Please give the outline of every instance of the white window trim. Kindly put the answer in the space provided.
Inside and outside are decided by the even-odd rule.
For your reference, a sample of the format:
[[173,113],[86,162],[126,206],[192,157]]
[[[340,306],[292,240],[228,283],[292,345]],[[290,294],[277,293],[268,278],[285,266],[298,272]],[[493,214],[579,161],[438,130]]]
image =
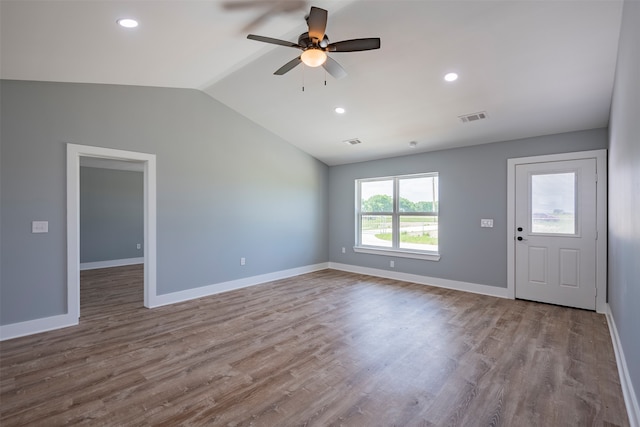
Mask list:
[[[399,179],[423,177],[439,177],[439,172],[427,172],[425,173],[380,177],[357,179],[355,181],[356,206],[355,215],[356,231],[355,239],[356,243],[353,248],[354,252],[361,253],[405,258],[418,259],[432,261],[439,261],[441,257],[439,252],[433,251],[420,251],[395,247],[391,248],[387,247],[379,247],[362,245],[360,240],[361,220],[362,214],[360,210],[361,204],[361,183],[388,180],[394,180],[394,196],[399,194]],[[393,197],[394,212],[388,213],[375,213],[394,217],[398,217],[402,214],[407,215],[423,215],[426,213],[413,213],[409,212],[405,213],[399,212],[399,197]],[[393,235],[393,246],[399,246],[399,235]],[[438,214],[433,216],[440,216]]]
[[439,261],[441,257],[439,253],[433,252],[414,252],[409,250],[403,249],[383,248],[379,249],[371,246],[354,246],[353,248],[354,252],[359,253],[390,256],[396,257],[418,259],[433,261]]

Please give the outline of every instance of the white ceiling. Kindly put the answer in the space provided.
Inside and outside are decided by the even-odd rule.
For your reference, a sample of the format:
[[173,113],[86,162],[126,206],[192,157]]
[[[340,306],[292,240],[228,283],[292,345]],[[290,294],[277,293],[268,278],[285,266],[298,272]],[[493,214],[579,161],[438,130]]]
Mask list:
[[[1,46],[0,78],[9,79],[194,88],[199,89],[329,165],[348,163],[426,151],[608,126],[622,6],[621,0],[512,0],[486,1],[320,0],[306,3],[292,0],[252,0],[253,6],[237,9],[227,7],[235,0],[224,1],[1,0],[0,16]],[[272,14],[248,30],[256,34],[293,41],[306,29],[304,18],[311,4],[329,10],[327,33],[331,41],[380,36],[382,48],[374,51],[330,54],[350,75],[338,81],[321,70],[299,66],[284,76],[273,76],[275,70],[299,54],[299,50],[246,40],[247,26],[271,7],[296,9]],[[490,118],[481,122],[461,123],[458,116],[485,110]],[[141,21],[136,30],[121,29],[114,21],[127,15]],[[461,77],[454,83],[444,82],[443,75],[453,70]],[[363,143],[352,147],[341,141],[357,137]],[[338,116],[332,109],[342,105],[348,112]],[[409,148],[409,141],[417,141],[417,148]]]

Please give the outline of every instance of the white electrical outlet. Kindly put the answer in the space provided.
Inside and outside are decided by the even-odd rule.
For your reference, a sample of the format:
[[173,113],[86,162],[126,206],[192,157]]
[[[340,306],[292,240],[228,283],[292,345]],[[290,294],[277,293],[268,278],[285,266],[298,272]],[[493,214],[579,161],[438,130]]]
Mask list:
[[32,221],[32,233],[48,233],[48,221]]
[[392,259],[390,262],[390,267],[392,267],[392,269],[395,265],[394,261]]
[[240,260],[240,265],[243,266],[246,264],[246,259],[243,257],[241,257]]
[[493,226],[493,219],[481,219],[481,227],[488,228],[492,228]]
[[346,253],[346,248],[344,247],[343,246],[341,250],[343,254]]
[[141,244],[139,243],[135,245],[137,246],[136,247],[138,250],[141,249]]

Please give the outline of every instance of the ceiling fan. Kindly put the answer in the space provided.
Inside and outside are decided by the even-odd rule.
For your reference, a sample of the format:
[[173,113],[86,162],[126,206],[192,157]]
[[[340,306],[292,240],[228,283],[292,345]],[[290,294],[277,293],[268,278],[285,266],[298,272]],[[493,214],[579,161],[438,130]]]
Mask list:
[[328,14],[326,10],[312,6],[306,19],[308,27],[308,32],[303,33],[299,36],[297,44],[288,41],[251,34],[246,37],[252,40],[294,48],[302,50],[302,54],[290,61],[274,72],[275,75],[283,75],[294,68],[302,62],[306,65],[312,67],[322,66],[329,74],[338,79],[345,77],[348,73],[334,60],[327,56],[327,52],[350,52],[372,50],[380,48],[380,38],[367,38],[347,40],[331,43],[325,32]]

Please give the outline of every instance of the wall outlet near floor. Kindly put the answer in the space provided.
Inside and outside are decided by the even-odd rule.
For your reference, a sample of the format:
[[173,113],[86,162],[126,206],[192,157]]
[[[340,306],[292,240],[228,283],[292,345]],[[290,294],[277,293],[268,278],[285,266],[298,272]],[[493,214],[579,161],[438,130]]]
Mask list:
[[390,262],[390,267],[392,267],[392,269],[395,265],[395,263],[392,259]]
[[481,227],[492,228],[493,226],[493,219],[481,219]]
[[342,247],[341,251],[343,254],[346,253],[346,248],[344,247]]
[[240,260],[240,265],[243,266],[246,264],[246,260],[245,257],[241,257]]
[[141,244],[139,243],[137,244],[136,245],[136,249],[139,249],[137,250],[141,249]]

